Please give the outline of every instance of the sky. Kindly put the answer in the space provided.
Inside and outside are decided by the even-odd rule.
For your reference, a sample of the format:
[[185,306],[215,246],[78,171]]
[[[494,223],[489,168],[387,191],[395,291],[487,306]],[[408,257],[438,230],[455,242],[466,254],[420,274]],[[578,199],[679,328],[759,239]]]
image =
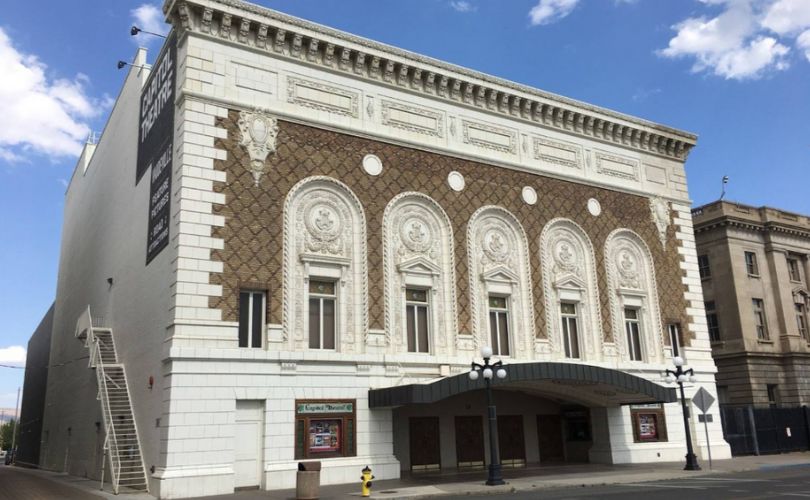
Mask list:
[[[690,195],[696,206],[719,198],[722,176],[729,175],[726,198],[754,205],[769,205],[810,215],[805,172],[810,165],[810,128],[804,118],[810,116],[810,0],[420,0],[398,1],[362,0],[257,0],[259,4],[332,27],[514,81],[698,134],[699,139],[686,164]],[[27,340],[54,299],[65,188],[85,140],[91,132],[101,132],[126,72],[115,69],[117,60],[131,60],[139,44],[150,49],[149,63],[157,53],[161,39],[147,35],[129,36],[133,23],[148,31],[165,32],[159,1],[133,0],[41,0],[34,2],[8,2],[0,19],[0,117],[0,196],[6,207],[0,218],[0,316],[4,320],[0,337],[0,407],[13,407],[22,378]]]

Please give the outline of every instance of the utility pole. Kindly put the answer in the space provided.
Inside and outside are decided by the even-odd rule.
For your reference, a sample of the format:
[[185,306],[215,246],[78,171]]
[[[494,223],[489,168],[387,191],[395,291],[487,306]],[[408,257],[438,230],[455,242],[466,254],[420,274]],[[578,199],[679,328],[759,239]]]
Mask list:
[[[0,428],[1,428],[6,425],[5,424],[5,409],[1,409],[3,410],[0,410]],[[3,444],[3,434],[4,433],[0,432],[0,450],[2,450]]]
[[12,437],[12,445],[11,449],[12,455],[12,462],[16,461],[16,434],[17,428],[19,421],[19,410],[20,396],[21,388],[18,387],[17,402],[15,408],[15,417],[13,430]]

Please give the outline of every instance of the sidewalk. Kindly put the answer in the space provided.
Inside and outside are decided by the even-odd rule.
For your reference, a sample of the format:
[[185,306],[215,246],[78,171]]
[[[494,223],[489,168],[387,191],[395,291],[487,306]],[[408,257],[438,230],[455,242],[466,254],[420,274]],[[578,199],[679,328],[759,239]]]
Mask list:
[[[675,479],[692,476],[765,469],[810,464],[810,451],[790,454],[738,457],[728,460],[714,461],[712,469],[708,468],[708,462],[700,464],[703,469],[699,471],[683,471],[683,463],[672,463],[617,465],[586,464],[547,466],[532,466],[521,469],[503,470],[507,484],[502,486],[487,486],[483,484],[486,478],[486,470],[462,473],[442,474],[430,474],[404,477],[400,479],[374,482],[372,498],[385,499],[409,498],[414,499],[457,495],[515,492],[522,492],[550,488],[569,488],[634,483]],[[321,500],[330,500],[360,498],[359,470],[357,484],[330,485],[321,487]],[[215,499],[235,498],[239,500],[268,499],[287,500],[295,498],[295,490],[241,492],[234,495],[208,498]]]
[[[810,465],[810,451],[790,454],[739,457],[728,460],[715,461],[710,471],[707,463],[701,462],[702,471],[683,471],[683,463],[634,464],[630,465],[568,464],[543,466],[535,465],[520,469],[504,469],[506,485],[493,487],[483,484],[487,474],[486,470],[404,476],[400,479],[374,482],[372,498],[383,499],[414,499],[458,495],[533,491],[551,488],[573,488],[667,480],[704,475],[805,465]],[[99,491],[99,482],[58,473],[13,467],[15,473],[24,474],[76,488],[87,493],[83,498],[101,498],[120,500],[148,500],[152,497],[144,493],[123,491],[117,496],[111,493],[108,482],[104,491]],[[207,500],[289,500],[295,498],[295,489],[268,491],[243,491],[228,495],[203,497]],[[349,484],[321,486],[321,500],[360,499],[360,473],[358,469],[358,482]]]

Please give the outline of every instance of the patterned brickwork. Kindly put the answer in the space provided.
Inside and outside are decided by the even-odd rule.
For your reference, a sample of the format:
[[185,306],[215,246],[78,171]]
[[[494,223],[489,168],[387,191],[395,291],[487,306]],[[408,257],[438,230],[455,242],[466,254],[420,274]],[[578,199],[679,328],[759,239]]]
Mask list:
[[[537,335],[545,338],[547,333],[543,302],[539,240],[544,225],[554,217],[567,217],[581,225],[590,237],[596,251],[603,329],[606,340],[612,339],[607,281],[603,258],[605,239],[614,228],[631,228],[642,236],[651,250],[656,265],[662,321],[678,321],[686,327],[684,292],[673,225],[668,228],[666,253],[662,247],[651,215],[648,198],[511,170],[279,120],[278,151],[267,159],[267,171],[258,188],[244,165],[248,162],[246,151],[238,144],[237,112],[231,111],[228,119],[220,119],[218,126],[228,129],[228,138],[218,140],[216,147],[228,151],[227,160],[216,162],[216,168],[227,171],[227,184],[217,185],[215,189],[225,194],[226,204],[214,210],[226,219],[225,227],[214,229],[214,236],[225,239],[224,250],[214,251],[213,259],[224,261],[224,273],[212,275],[212,283],[224,286],[222,296],[210,298],[210,307],[222,309],[224,320],[235,321],[239,286],[249,283],[266,283],[269,294],[268,322],[282,323],[282,249],[283,205],[286,194],[296,182],[313,175],[332,176],[347,184],[363,203],[368,227],[369,319],[371,329],[384,329],[384,299],[382,233],[382,218],[385,207],[392,198],[403,191],[419,191],[434,198],[448,214],[454,230],[459,330],[463,333],[471,333],[471,316],[468,288],[466,226],[470,216],[483,205],[499,205],[514,213],[528,235]],[[382,174],[374,178],[361,169],[362,158],[369,152],[379,156],[384,166]],[[448,173],[454,170],[464,174],[467,188],[460,192],[451,191],[446,182]],[[520,199],[523,185],[534,186],[539,196],[536,206],[527,205]],[[598,198],[603,208],[599,218],[589,214],[586,205],[590,197]]]

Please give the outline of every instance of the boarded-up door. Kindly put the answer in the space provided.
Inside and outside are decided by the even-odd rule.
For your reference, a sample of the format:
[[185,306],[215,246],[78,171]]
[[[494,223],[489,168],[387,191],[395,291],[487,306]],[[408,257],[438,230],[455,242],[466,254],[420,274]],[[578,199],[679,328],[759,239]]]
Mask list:
[[411,470],[416,471],[435,470],[440,468],[439,417],[411,417],[409,421],[410,452]]
[[458,468],[479,467],[484,465],[484,440],[482,416],[455,416],[455,425],[456,447]]
[[262,401],[236,401],[235,433],[235,462],[234,467],[236,488],[245,488],[260,487],[261,483],[263,437],[264,405]]
[[517,467],[525,465],[525,447],[523,423],[523,419],[522,415],[505,415],[503,416],[498,416],[498,434],[501,463],[506,467]]
[[538,415],[537,418],[539,455],[541,462],[560,462],[564,461],[564,450],[562,438],[561,416],[557,415]]

